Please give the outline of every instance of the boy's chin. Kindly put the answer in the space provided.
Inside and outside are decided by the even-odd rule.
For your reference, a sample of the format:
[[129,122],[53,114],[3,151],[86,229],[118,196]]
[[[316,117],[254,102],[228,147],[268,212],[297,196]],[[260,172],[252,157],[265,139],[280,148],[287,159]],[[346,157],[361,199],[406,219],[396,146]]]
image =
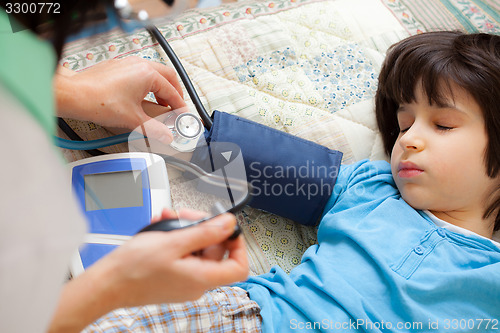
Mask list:
[[400,189],[401,195],[402,197],[405,202],[414,209],[417,210],[429,210],[433,207],[433,202],[428,202],[431,201],[424,193],[417,193],[419,192],[414,190],[412,191],[405,190],[401,191]]

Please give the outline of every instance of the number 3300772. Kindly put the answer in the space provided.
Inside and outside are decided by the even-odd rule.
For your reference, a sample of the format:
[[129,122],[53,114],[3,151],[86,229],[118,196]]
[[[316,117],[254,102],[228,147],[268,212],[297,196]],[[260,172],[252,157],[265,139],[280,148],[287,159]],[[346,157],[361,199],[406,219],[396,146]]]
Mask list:
[[24,14],[47,13],[51,13],[60,14],[61,4],[59,3],[35,3],[6,3],[5,9],[7,14]]

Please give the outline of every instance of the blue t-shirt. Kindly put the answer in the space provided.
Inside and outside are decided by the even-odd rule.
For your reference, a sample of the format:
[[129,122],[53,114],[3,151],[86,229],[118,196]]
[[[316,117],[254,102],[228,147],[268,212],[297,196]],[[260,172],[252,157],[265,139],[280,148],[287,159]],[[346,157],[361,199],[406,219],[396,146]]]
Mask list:
[[260,305],[264,332],[307,331],[378,332],[453,332],[470,331],[485,332],[500,328],[500,249],[490,240],[476,235],[466,236],[436,226],[424,212],[414,210],[401,197],[394,183],[388,162],[362,162],[342,168],[318,229],[318,244],[310,247],[304,254],[301,264],[288,275],[277,266],[267,274],[250,278],[239,286],[247,290],[251,298]]

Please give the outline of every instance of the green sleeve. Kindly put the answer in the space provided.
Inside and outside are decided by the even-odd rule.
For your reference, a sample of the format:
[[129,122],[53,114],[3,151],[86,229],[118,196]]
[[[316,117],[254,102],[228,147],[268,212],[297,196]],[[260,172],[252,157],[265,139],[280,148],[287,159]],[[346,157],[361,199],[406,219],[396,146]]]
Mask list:
[[51,136],[55,133],[55,106],[53,94],[52,81],[57,61],[52,46],[47,42],[40,39],[34,34],[28,30],[13,33],[11,29],[9,18],[4,10],[0,10],[0,85],[4,86],[10,93],[16,97],[35,118],[48,134]]

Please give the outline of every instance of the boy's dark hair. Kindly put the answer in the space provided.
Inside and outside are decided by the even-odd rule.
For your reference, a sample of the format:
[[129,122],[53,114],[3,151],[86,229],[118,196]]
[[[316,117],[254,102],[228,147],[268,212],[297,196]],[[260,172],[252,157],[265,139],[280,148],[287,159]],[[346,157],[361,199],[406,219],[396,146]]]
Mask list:
[[[456,31],[443,31],[426,33],[409,37],[397,43],[390,48],[381,70],[375,101],[377,123],[382,135],[385,152],[390,155],[399,133],[399,126],[397,120],[397,111],[400,104],[415,101],[415,87],[421,83],[430,104],[445,105],[446,99],[451,91],[450,86],[452,82],[470,93],[482,110],[488,139],[488,143],[485,153],[485,163],[487,175],[494,179],[500,172],[500,36],[481,33],[475,34],[466,34]],[[500,197],[498,189],[495,198],[484,214],[485,219],[496,212],[494,230],[500,230]]]

